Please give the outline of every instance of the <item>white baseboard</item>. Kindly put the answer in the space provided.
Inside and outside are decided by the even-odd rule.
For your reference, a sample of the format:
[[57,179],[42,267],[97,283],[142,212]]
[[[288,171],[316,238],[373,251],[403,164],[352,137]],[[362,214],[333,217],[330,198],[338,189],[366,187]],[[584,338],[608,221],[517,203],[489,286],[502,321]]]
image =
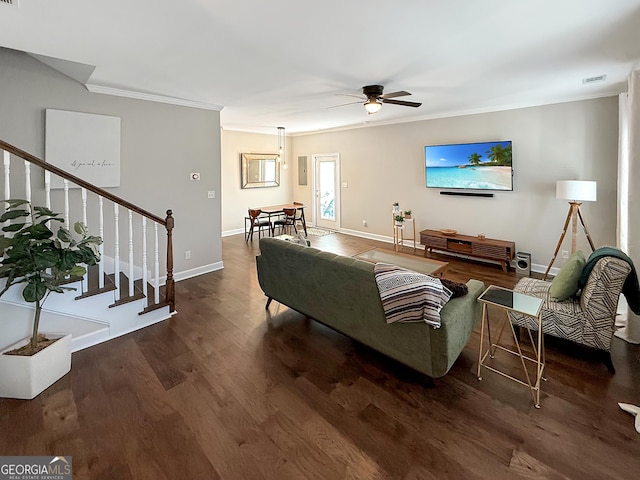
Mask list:
[[[174,281],[178,282],[184,280],[201,275],[223,269],[224,267],[223,262],[221,261],[210,264],[179,272],[174,273]],[[160,279],[162,285],[164,285],[166,281],[166,276]]]
[[244,229],[233,229],[235,230],[231,230],[223,231],[221,235],[223,237],[225,237],[239,234],[243,234],[244,236]]

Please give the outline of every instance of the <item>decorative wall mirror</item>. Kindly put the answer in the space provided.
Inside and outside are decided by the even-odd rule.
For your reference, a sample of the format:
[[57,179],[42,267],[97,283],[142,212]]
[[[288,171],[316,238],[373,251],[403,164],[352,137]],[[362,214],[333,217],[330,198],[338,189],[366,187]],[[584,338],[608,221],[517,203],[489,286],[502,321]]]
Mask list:
[[241,153],[241,187],[244,189],[248,188],[271,187],[277,187],[280,183],[280,162],[277,154]]

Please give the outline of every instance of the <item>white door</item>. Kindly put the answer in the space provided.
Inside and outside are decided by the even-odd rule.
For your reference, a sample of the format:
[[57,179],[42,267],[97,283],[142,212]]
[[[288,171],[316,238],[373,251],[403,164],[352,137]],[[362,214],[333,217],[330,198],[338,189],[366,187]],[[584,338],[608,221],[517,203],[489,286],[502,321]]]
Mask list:
[[340,163],[338,154],[321,154],[317,155],[313,155],[314,163],[314,186],[315,190],[314,207],[314,222],[316,226],[338,231],[340,230]]

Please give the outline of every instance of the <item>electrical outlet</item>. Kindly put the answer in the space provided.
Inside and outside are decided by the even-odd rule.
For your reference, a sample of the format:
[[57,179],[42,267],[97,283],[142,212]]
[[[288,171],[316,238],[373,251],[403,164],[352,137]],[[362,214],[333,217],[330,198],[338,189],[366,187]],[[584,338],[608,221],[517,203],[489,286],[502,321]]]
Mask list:
[[563,259],[568,259],[569,257],[569,252],[566,250],[562,250],[561,254]]
[[191,257],[191,251],[187,250],[186,252],[185,250],[185,260],[189,260]]
[[366,227],[367,227],[367,221],[365,220],[363,220],[362,223],[363,226]]
[[208,197],[206,198],[211,199],[215,199],[215,191],[208,191]]

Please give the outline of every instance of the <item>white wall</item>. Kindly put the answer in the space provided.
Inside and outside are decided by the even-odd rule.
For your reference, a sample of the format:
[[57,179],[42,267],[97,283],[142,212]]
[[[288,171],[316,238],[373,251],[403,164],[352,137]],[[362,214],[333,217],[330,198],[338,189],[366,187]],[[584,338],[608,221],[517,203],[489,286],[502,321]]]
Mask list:
[[[531,252],[533,264],[546,265],[550,261],[568,210],[568,202],[555,199],[555,181],[562,179],[598,180],[598,202],[583,204],[583,213],[595,245],[615,245],[618,120],[617,97],[490,113],[376,127],[368,127],[332,132],[293,136],[290,158],[320,153],[339,152],[341,156],[341,180],[348,183],[348,188],[342,188],[342,229],[392,237],[390,212],[392,203],[398,201],[402,209],[412,209],[417,229],[453,228],[464,234],[485,233],[486,237],[516,241],[516,250]],[[440,195],[438,190],[425,188],[423,146],[431,144],[464,143],[496,140],[513,140],[514,192],[496,192],[494,198],[451,197]],[[297,166],[294,162],[291,174],[293,196],[311,205],[312,187],[297,187]],[[586,251],[589,247],[584,235],[579,231],[578,246]],[[367,221],[368,227],[363,227],[363,220]]]
[[248,216],[248,208],[263,206],[275,205],[293,202],[291,185],[292,179],[291,140],[286,138],[285,154],[288,168],[281,168],[281,177],[280,186],[274,187],[241,189],[241,180],[240,157],[241,153],[277,153],[278,148],[277,133],[274,127],[274,135],[270,135],[235,131],[222,130],[221,137],[222,172],[223,183],[222,188],[222,206],[223,210],[222,227],[223,235],[227,235],[244,232],[244,217]]
[[[181,272],[191,272],[221,265],[221,210],[220,195],[214,200],[207,199],[207,190],[220,191],[220,129],[219,112],[89,93],[84,86],[23,53],[0,48],[0,138],[40,158],[44,158],[45,120],[45,109],[49,108],[121,117],[121,187],[107,189],[113,193],[163,218],[167,209],[172,209],[175,217],[174,244],[174,274],[180,277]],[[41,170],[33,173],[34,201],[43,201],[43,178]],[[200,172],[201,182],[190,182],[189,172]],[[19,181],[12,189],[12,196],[20,195]],[[185,260],[184,250],[191,250],[191,260]],[[0,191],[4,191],[4,180],[0,179]],[[11,164],[19,166],[15,158]]]

